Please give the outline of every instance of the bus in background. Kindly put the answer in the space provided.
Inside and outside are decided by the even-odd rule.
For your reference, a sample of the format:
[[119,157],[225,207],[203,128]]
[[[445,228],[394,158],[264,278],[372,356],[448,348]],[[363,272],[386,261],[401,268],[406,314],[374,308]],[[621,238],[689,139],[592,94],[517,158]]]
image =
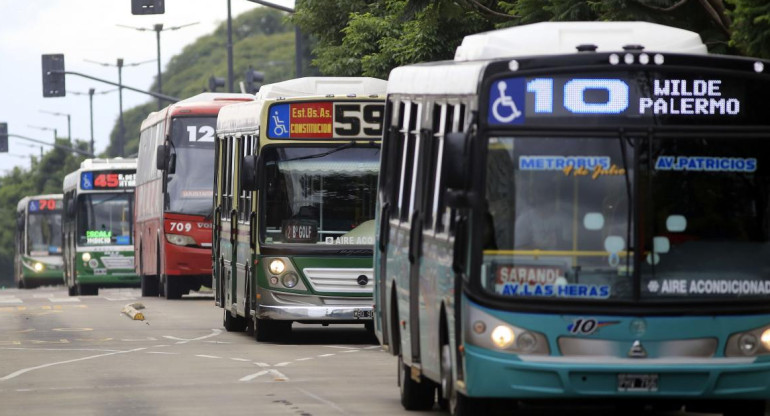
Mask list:
[[372,258],[374,231],[374,206],[384,105],[385,81],[371,78],[308,77],[263,86],[252,103],[237,104],[221,109],[217,122],[214,234],[214,283],[216,304],[223,308],[223,325],[229,331],[252,329],[257,341],[268,341],[289,335],[293,320],[308,323],[362,323],[371,329],[372,297]]
[[63,182],[64,217],[62,227],[64,278],[70,296],[81,295],[97,295],[99,287],[139,287],[139,280],[134,270],[134,253],[132,240],[134,193],[136,170],[136,159],[113,158],[109,159],[85,159],[79,169],[66,175]]
[[21,199],[17,205],[17,225],[15,243],[14,272],[14,280],[18,288],[32,288],[45,284],[62,284],[63,278],[61,232],[62,226],[62,194],[48,194],[46,195],[28,196]]
[[249,94],[203,93],[168,106],[159,111],[150,113],[141,125],[136,177],[134,247],[137,258],[135,265],[136,273],[140,276],[142,297],[163,295],[168,299],[177,299],[192,290],[211,285],[211,240],[212,192],[214,173],[214,140],[217,114],[222,107],[233,103],[253,100],[254,96]]
[[397,67],[390,74],[378,196],[377,247],[375,254],[375,330],[382,344],[398,358],[402,405],[408,409],[429,409],[437,398],[455,414],[483,414],[485,405],[500,400],[591,400],[628,406],[648,403],[675,409],[732,415],[763,415],[770,392],[770,122],[767,99],[770,94],[770,62],[754,59],[708,55],[697,33],[642,22],[547,22],[467,36],[451,61]]

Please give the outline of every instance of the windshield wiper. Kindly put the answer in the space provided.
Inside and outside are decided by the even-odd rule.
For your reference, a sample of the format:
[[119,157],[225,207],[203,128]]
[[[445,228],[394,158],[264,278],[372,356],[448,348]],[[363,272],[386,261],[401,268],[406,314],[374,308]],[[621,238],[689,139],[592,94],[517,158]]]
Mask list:
[[[320,153],[316,154],[297,157],[283,160],[283,162],[301,160],[311,159],[316,158],[321,158],[343,150],[351,148],[361,144],[357,142],[352,140],[348,142],[333,148],[325,152]],[[373,141],[369,141],[368,144],[372,147],[377,147],[380,146]]]

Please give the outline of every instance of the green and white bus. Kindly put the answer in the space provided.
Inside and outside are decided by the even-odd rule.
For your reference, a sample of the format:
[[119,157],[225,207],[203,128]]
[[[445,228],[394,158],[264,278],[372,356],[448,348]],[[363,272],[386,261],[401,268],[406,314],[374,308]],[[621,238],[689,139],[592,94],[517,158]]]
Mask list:
[[770,392],[770,116],[770,61],[709,54],[697,33],[643,22],[547,22],[467,36],[452,60],[399,67],[390,73],[378,199],[378,226],[375,259],[375,329],[383,345],[398,358],[402,405],[408,409],[429,409],[437,398],[455,414],[483,414],[488,403],[504,401],[512,409],[520,401],[592,400],[639,408],[645,405],[731,415],[763,415]]
[[62,194],[47,194],[23,197],[17,204],[17,223],[15,243],[14,272],[14,280],[18,288],[32,288],[46,284],[62,284],[63,278],[61,233],[62,223]]
[[214,283],[216,303],[224,309],[223,322],[227,330],[241,330],[251,326],[258,341],[273,340],[288,334],[293,322],[326,324],[335,323],[360,323],[372,327],[372,255],[374,236],[374,212],[384,104],[385,81],[369,78],[309,77],[262,86],[254,102],[229,105],[220,110],[217,121],[214,229]]
[[140,281],[134,269],[133,226],[133,214],[136,167],[136,159],[113,158],[109,159],[88,159],[82,162],[79,169],[65,176],[63,183],[64,201],[64,217],[62,231],[65,280],[70,296],[81,295],[97,295],[99,287],[139,287]]

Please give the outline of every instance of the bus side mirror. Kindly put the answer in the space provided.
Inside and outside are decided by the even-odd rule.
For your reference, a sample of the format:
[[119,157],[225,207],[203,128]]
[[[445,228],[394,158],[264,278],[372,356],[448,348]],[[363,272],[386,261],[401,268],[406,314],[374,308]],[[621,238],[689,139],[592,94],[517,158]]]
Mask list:
[[163,171],[167,169],[168,150],[168,146],[164,145],[159,145],[157,148],[156,169]]
[[72,199],[67,206],[66,213],[68,218],[73,218],[75,217],[76,205],[75,203]]
[[445,134],[444,143],[444,149],[442,161],[442,178],[444,186],[446,190],[444,195],[447,206],[458,209],[466,208],[470,207],[470,202],[467,190],[467,180],[468,176],[467,167],[467,157],[466,153],[469,137],[466,133],[453,132]]
[[241,186],[244,191],[258,191],[258,177],[257,173],[258,159],[258,155],[245,155],[242,160],[241,181]]
[[17,228],[20,232],[21,231],[24,229],[24,219],[22,216],[18,216],[17,219]]

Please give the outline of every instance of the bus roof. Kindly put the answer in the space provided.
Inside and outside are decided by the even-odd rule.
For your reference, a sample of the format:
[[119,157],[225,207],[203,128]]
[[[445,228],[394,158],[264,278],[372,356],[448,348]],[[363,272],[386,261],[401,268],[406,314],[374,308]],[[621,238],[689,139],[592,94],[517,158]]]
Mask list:
[[74,189],[77,187],[79,180],[79,172],[84,171],[113,170],[136,170],[137,164],[137,158],[123,158],[119,157],[110,159],[100,158],[93,158],[82,161],[79,169],[66,175],[63,181],[63,189],[65,192],[70,189]]
[[17,205],[17,212],[23,212],[27,207],[28,203],[32,200],[47,199],[51,199],[58,200],[63,199],[63,194],[41,194],[43,195],[25,196],[19,201]]
[[217,133],[232,133],[252,131],[259,127],[261,109],[266,101],[294,98],[312,98],[327,99],[336,96],[373,96],[385,94],[387,82],[381,79],[365,77],[306,77],[263,85],[260,89],[254,102],[236,104],[225,107],[220,111],[217,121]]
[[142,123],[140,129],[141,130],[158,123],[170,115],[176,115],[176,113],[187,112],[191,114],[210,114],[217,111],[222,107],[237,102],[253,101],[255,97],[253,94],[237,93],[214,93],[209,92],[196,95],[169,105],[160,110],[150,113]]
[[466,36],[456,51],[454,61],[447,61],[398,67],[391,71],[388,83],[388,93],[439,94],[458,95],[475,93],[482,72],[490,60],[518,57],[579,53],[577,47],[581,45],[595,45],[597,52],[622,52],[624,46],[639,45],[646,51],[698,54],[707,54],[706,47],[697,33],[673,27],[645,22],[544,22],[492,31]]

